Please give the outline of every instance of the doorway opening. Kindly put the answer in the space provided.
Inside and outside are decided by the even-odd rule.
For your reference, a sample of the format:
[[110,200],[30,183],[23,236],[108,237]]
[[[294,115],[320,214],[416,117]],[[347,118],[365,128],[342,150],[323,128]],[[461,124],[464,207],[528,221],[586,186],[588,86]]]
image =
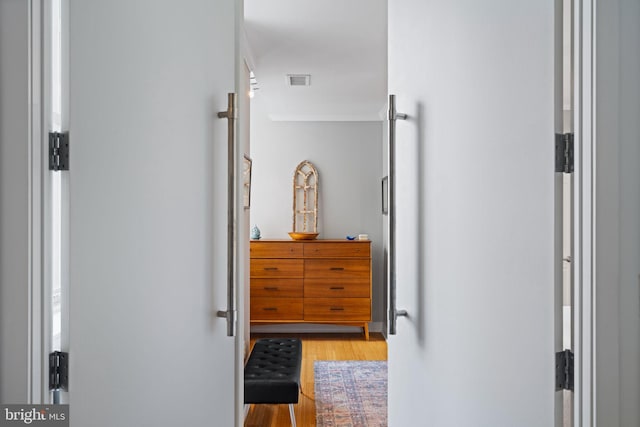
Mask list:
[[[252,250],[259,245],[291,243],[301,250],[300,255],[285,261],[300,264],[300,270],[277,279],[256,273],[254,266],[261,261],[285,258],[272,251],[256,260],[252,251],[251,282],[245,284],[250,313],[251,334],[245,337],[252,346],[256,339],[269,336],[299,337],[303,340],[302,391],[295,415],[301,425],[315,425],[316,415],[314,364],[327,361],[386,361],[386,285],[384,265],[386,217],[382,205],[382,180],[386,173],[386,87],[387,0],[346,2],[337,10],[323,3],[292,1],[265,2],[245,0],[245,39],[242,43],[247,67],[244,79],[250,98],[250,145],[251,173],[250,220],[246,230],[258,228],[260,238],[251,240]],[[317,222],[319,235],[316,240],[296,243],[287,234],[293,230],[293,189],[296,166],[307,160],[318,170]],[[253,405],[245,425],[286,425],[289,415],[287,406]],[[310,277],[305,270],[333,261],[345,263],[334,267],[336,275],[354,268],[358,271],[345,279]],[[339,251],[310,259],[302,254],[303,245],[324,245],[322,250]],[[354,255],[352,249],[367,245],[367,254]],[[283,291],[286,286],[286,292],[277,298],[265,294]],[[322,315],[323,304],[335,313]],[[370,330],[369,341],[364,337]]]

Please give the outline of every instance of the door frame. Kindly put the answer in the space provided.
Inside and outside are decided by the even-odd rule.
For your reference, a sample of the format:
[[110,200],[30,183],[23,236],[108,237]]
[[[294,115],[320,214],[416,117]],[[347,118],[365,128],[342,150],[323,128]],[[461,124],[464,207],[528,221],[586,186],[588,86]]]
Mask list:
[[596,344],[597,340],[595,323],[596,291],[596,238],[595,234],[596,194],[595,178],[596,164],[596,135],[595,131],[596,117],[596,0],[574,0],[573,18],[574,22],[574,80],[573,84],[574,98],[575,166],[573,203],[574,207],[573,220],[574,236],[573,241],[574,253],[572,258],[574,271],[573,328],[575,360],[574,426],[589,427],[596,425]]
[[27,381],[28,403],[33,404],[45,403],[48,390],[48,365],[47,346],[49,342],[46,331],[49,326],[46,307],[47,295],[45,283],[50,264],[47,260],[46,234],[48,193],[43,189],[49,180],[44,167],[47,160],[47,152],[45,146],[47,121],[44,120],[47,108],[44,104],[44,69],[45,63],[43,43],[47,40],[43,18],[46,14],[42,1],[37,0],[28,0],[27,5],[28,47],[27,45],[28,71],[28,138],[27,142],[28,164],[28,243],[27,265],[28,269],[28,297],[27,320],[28,346],[27,350],[28,362]]
[[[28,0],[28,27],[29,41],[28,50],[29,114],[28,154],[29,158],[29,208],[29,243],[28,264],[29,268],[28,325],[29,343],[28,404],[53,404],[53,396],[49,388],[49,354],[52,350],[52,263],[53,223],[52,206],[52,174],[48,167],[49,131],[59,131],[53,128],[51,98],[53,83],[51,79],[52,59],[52,5],[50,1]],[[66,127],[68,118],[67,109],[68,69],[68,32],[64,30],[67,20],[68,0],[60,0],[62,11],[61,19],[62,31],[62,104],[62,132]],[[68,279],[68,269],[61,264],[62,284],[63,288],[62,315],[63,329],[68,330]],[[64,207],[68,196],[63,190],[62,211],[62,252],[68,256],[68,210]],[[68,351],[68,335],[63,333],[61,340],[62,351]],[[62,186],[68,186],[67,176],[61,176]],[[64,396],[61,403],[67,403]]]

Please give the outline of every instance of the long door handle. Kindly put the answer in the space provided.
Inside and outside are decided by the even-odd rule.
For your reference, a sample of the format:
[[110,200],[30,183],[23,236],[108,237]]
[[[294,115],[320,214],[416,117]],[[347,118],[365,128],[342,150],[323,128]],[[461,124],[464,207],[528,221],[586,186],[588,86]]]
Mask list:
[[235,267],[235,203],[236,199],[235,194],[235,147],[237,110],[237,95],[234,93],[228,93],[228,109],[217,114],[217,118],[227,119],[228,125],[228,137],[227,141],[228,153],[228,200],[227,223],[227,307],[226,311],[221,310],[217,311],[217,316],[221,318],[226,318],[227,322],[227,336],[235,337],[235,323],[236,319],[235,296],[235,279],[234,275]]
[[396,137],[396,120],[403,120],[407,119],[407,115],[396,111],[396,106],[395,95],[389,95],[388,126],[389,131],[388,146],[388,219],[389,223],[388,228],[389,237],[388,258],[389,305],[389,333],[394,336],[397,331],[397,318],[403,316],[408,316],[407,310],[397,310],[396,285],[396,205],[395,201],[396,185],[395,159]]

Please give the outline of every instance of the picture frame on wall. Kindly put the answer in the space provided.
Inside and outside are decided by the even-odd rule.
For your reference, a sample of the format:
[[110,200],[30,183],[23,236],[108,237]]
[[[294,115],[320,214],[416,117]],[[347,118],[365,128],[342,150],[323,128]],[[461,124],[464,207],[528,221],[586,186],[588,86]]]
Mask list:
[[251,185],[252,163],[252,159],[245,154],[243,161],[243,184],[244,182],[243,190],[243,203],[244,209],[249,209],[251,200]]
[[388,176],[386,176],[382,178],[381,190],[382,198],[382,214],[384,215],[388,215]]

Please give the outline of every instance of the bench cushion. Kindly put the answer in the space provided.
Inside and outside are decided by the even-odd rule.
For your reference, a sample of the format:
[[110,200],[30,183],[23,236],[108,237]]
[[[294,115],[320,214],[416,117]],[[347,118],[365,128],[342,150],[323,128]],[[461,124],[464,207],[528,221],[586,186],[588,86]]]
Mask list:
[[245,404],[256,403],[269,403],[273,404],[288,403],[298,403],[302,354],[302,347],[300,339],[274,338],[257,340],[245,366],[244,375],[244,397]]

